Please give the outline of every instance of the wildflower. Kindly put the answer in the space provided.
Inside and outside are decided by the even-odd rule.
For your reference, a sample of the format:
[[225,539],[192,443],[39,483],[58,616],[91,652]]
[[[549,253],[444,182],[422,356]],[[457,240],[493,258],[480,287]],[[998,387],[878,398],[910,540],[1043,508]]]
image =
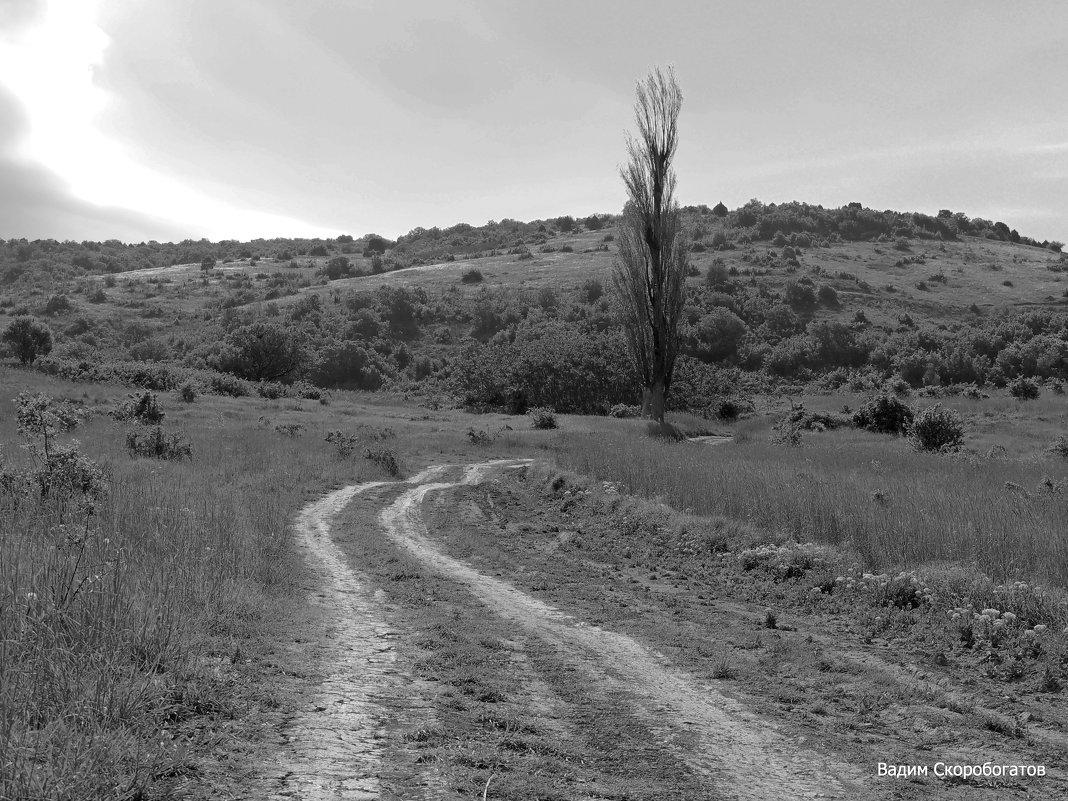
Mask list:
[[1000,629],[1005,627],[1006,623],[1005,619],[998,619],[993,621],[993,625],[995,629]]
[[1004,612],[1002,615],[1002,619],[1010,623],[1015,622],[1016,618],[1016,615],[1010,612]]
[[25,598],[26,596],[27,601],[32,602],[37,600],[37,594],[33,592],[27,592]]
[[986,608],[988,609],[983,609],[981,614],[988,617],[992,619],[1000,616],[999,610],[992,608]]
[[1047,626],[1043,624],[1039,624],[1034,627],[1034,631],[1038,634],[1042,634],[1047,630]]

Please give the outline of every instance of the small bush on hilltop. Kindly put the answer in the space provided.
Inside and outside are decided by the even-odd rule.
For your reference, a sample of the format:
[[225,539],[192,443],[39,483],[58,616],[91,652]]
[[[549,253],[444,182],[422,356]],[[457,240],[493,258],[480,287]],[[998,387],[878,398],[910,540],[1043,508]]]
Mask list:
[[162,427],[157,425],[147,431],[135,429],[128,431],[126,435],[126,446],[132,456],[179,461],[186,458],[192,458],[192,446],[180,432],[166,432]]
[[870,400],[853,414],[853,425],[872,432],[904,435],[914,420],[913,410],[896,396],[888,394],[882,394]]
[[1037,399],[1040,395],[1040,390],[1038,384],[1032,380],[1021,376],[1009,383],[1008,388],[1011,395],[1020,400],[1032,400]]
[[557,422],[555,410],[550,407],[535,407],[528,409],[527,414],[532,418],[532,427],[541,430],[557,428]]
[[917,449],[923,451],[948,452],[960,451],[964,440],[964,427],[962,418],[956,411],[942,408],[939,403],[918,413],[909,429],[910,438]]
[[641,416],[641,407],[637,405],[619,404],[614,404],[609,411],[609,416],[615,418],[632,418]]
[[481,283],[484,279],[484,277],[480,270],[473,268],[463,272],[461,275],[461,282],[467,284],[474,284]]

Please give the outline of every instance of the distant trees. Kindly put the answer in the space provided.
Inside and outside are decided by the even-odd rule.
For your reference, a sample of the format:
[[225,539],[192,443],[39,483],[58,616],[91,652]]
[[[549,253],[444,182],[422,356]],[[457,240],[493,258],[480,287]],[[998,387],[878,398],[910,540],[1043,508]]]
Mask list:
[[677,123],[683,97],[673,71],[656,69],[637,85],[635,110],[638,135],[627,139],[629,163],[620,171],[629,197],[618,228],[619,257],[613,269],[613,279],[629,351],[644,385],[642,413],[662,422],[679,347],[679,327],[684,301],[684,284],[687,271],[687,254],[682,242],[680,210],[674,196],[676,179],[672,164],[679,140]]
[[46,324],[30,316],[21,316],[15,318],[7,327],[0,338],[7,345],[22,364],[31,364],[40,356],[44,356],[51,352],[53,343],[52,332]]
[[341,255],[333,258],[324,266],[324,275],[330,280],[334,280],[355,275],[355,269],[348,257]]
[[387,250],[389,243],[381,237],[373,234],[369,239],[366,248],[365,255],[369,255],[373,253],[382,254]]

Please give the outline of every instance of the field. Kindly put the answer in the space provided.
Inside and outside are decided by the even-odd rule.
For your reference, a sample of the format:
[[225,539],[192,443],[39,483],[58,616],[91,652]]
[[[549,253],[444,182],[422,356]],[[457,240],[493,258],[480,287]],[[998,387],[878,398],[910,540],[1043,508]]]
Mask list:
[[[1065,257],[1047,247],[972,235],[810,239],[795,250],[694,212],[689,287],[685,362],[668,419],[684,439],[663,438],[627,406],[637,401],[606,291],[615,254],[611,228],[513,223],[403,237],[380,255],[361,242],[224,244],[207,270],[185,242],[136,270],[98,271],[92,258],[6,268],[0,328],[30,312],[49,327],[51,349],[20,365],[13,349],[0,372],[0,798],[394,798],[601,799],[824,797],[871,799],[1057,798],[1068,792],[1068,544],[1068,462],[1065,458]],[[917,448],[915,437],[867,430],[853,415],[877,396],[920,415],[935,405],[956,415],[963,441],[939,451]],[[733,350],[715,351],[704,330],[736,333]],[[791,303],[799,287],[822,291],[818,302]],[[972,777],[936,767],[997,765]],[[344,255],[354,274],[328,277]],[[903,779],[884,767],[918,768]]]

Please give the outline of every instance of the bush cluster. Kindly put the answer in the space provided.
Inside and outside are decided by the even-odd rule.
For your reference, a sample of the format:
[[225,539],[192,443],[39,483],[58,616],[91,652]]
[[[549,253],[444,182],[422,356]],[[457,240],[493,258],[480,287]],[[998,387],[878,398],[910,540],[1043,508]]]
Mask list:
[[532,427],[539,430],[554,429],[558,427],[555,410],[550,407],[535,407],[528,409],[527,413],[532,421]]
[[903,435],[907,433],[914,419],[914,414],[912,409],[895,395],[883,394],[870,399],[859,409],[853,413],[853,424],[857,427],[873,432]]
[[961,416],[955,411],[942,408],[940,403],[922,410],[917,414],[909,430],[910,439],[918,450],[940,452],[952,452],[960,450],[964,442],[964,425]]
[[167,432],[159,425],[146,429],[133,429],[128,431],[126,435],[126,447],[133,456],[179,461],[188,458],[192,458],[193,453],[191,445],[180,432]]

